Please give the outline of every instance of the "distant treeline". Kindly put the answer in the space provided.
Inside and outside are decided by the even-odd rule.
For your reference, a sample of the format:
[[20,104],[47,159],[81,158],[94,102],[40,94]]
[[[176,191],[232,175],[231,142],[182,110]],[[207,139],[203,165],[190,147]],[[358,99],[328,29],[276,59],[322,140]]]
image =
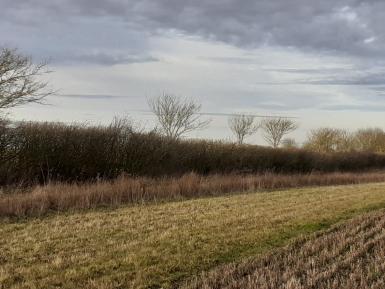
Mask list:
[[345,152],[360,151],[381,153],[385,153],[385,132],[380,128],[371,128],[359,129],[353,132],[342,129],[328,128],[320,128],[311,131],[306,142],[305,141],[304,147],[310,150],[318,152],[324,152],[328,153],[333,152]]
[[16,124],[2,122],[0,126],[0,185],[15,184],[25,185],[55,181],[83,181],[114,178],[121,175],[161,177],[166,176],[177,176],[192,172],[200,174],[253,173],[273,172],[282,173],[298,173],[344,171],[359,171],[385,168],[385,155],[360,152],[333,153],[325,154],[303,149],[276,149],[252,145],[240,145],[216,141],[178,140],[163,137],[155,132],[141,132],[134,129],[130,123],[123,121],[116,121],[108,126],[90,126],[75,124],[21,122]]

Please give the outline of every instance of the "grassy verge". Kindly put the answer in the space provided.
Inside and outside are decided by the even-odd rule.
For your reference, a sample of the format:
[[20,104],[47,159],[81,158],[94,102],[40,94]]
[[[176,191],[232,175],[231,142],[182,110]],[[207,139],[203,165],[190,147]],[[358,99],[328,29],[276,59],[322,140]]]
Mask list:
[[110,181],[102,181],[91,183],[70,184],[66,183],[51,183],[45,186],[38,186],[25,193],[12,192],[0,195],[0,217],[26,217],[46,215],[53,211],[70,211],[92,209],[103,207],[115,207],[125,204],[149,203],[196,198],[206,196],[219,196],[237,192],[251,192],[315,186],[341,185],[380,182],[385,182],[385,172],[381,171],[374,172],[350,173],[321,173],[284,175],[270,173],[251,175],[235,175],[237,174],[203,176],[192,173],[179,177],[173,177],[156,179],[152,178],[140,178],[123,177]]
[[102,210],[79,213],[51,215],[45,218],[16,221],[4,219],[0,221],[0,288],[151,288],[170,287],[177,282],[221,264],[251,256],[283,244],[288,240],[302,234],[324,228],[339,220],[350,217],[364,211],[385,207],[385,183],[362,185],[295,189],[262,193],[246,194],[122,208],[114,210]]

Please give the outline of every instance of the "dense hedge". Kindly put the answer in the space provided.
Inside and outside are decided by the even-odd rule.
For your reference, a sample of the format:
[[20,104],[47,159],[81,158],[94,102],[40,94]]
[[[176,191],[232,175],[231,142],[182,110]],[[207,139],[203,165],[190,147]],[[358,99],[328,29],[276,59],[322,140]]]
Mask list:
[[128,124],[116,122],[109,126],[92,127],[81,125],[68,125],[57,123],[41,123],[26,122],[16,124],[0,125],[0,185],[20,183],[29,184],[38,182],[43,183],[49,180],[76,181],[92,180],[98,178],[113,178],[124,173],[135,176],[158,176],[179,175],[192,171],[202,174],[240,172],[254,173],[258,172],[305,173],[316,171],[355,171],[385,168],[385,155],[380,155],[365,153],[353,153],[321,154],[299,149],[295,150],[274,149],[265,147],[246,145],[241,146],[222,142],[204,141],[177,141],[164,138],[154,133],[141,133],[134,130]]

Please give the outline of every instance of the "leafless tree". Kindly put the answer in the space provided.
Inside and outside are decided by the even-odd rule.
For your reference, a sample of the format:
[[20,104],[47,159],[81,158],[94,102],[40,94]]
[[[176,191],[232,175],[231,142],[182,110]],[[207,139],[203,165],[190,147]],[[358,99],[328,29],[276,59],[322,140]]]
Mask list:
[[281,117],[276,117],[278,118],[267,118],[262,121],[261,126],[264,132],[264,137],[267,142],[275,148],[277,148],[280,144],[283,137],[287,134],[297,129],[299,127],[298,126],[293,120]]
[[312,130],[309,134],[304,146],[305,148],[313,151],[325,153],[338,152],[344,152],[353,150],[354,146],[354,140],[352,135],[347,131],[343,129],[329,128],[325,127]]
[[0,51],[0,110],[13,107],[24,104],[34,102],[41,102],[43,98],[53,93],[53,91],[47,89],[47,83],[38,79],[41,75],[48,73],[46,61],[36,64],[34,64],[31,58],[20,53],[17,49],[2,48]]
[[245,136],[250,136],[257,132],[257,131],[259,127],[255,122],[255,118],[254,116],[242,114],[243,115],[239,115],[231,116],[228,120],[229,127],[230,129],[237,139],[237,143],[239,144],[243,144]]
[[204,128],[209,124],[210,120],[200,120],[201,114],[200,116],[201,105],[196,103],[195,101],[165,93],[162,95],[148,101],[150,107],[152,111],[156,116],[163,132],[166,136],[174,139],[178,139],[184,134],[195,130]]
[[375,152],[380,153],[384,153],[385,151],[385,132],[380,128],[368,128],[364,129],[359,129],[354,135],[354,142],[355,148],[359,151]]

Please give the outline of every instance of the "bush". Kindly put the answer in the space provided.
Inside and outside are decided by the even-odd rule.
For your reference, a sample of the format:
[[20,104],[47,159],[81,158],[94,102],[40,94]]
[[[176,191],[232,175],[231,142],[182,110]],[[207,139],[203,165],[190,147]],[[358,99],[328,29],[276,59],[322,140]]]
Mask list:
[[239,145],[221,142],[189,140],[178,141],[165,138],[153,132],[145,133],[136,131],[129,123],[117,121],[108,126],[89,126],[74,124],[24,122],[12,125],[4,124],[0,125],[0,185],[20,184],[27,185],[52,181],[68,181],[72,182],[114,178],[120,175],[160,177],[161,176],[177,176],[192,172],[200,174],[253,173],[275,172],[280,173],[306,173],[314,171],[358,171],[385,168],[385,156],[371,153],[341,153],[323,154],[300,149],[278,149],[249,145]]

